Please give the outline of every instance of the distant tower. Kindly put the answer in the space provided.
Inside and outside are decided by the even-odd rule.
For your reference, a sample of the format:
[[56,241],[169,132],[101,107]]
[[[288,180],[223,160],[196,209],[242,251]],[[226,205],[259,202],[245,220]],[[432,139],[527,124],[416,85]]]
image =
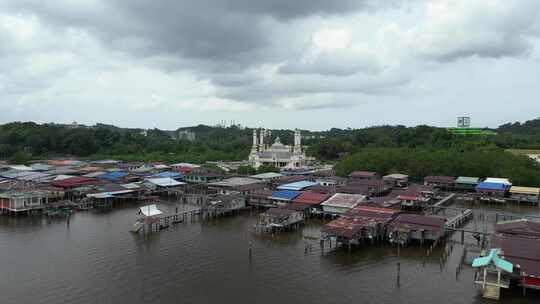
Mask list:
[[294,133],[294,153],[298,154],[302,153],[301,140],[301,134],[300,130],[296,129]]
[[264,145],[265,140],[266,130],[264,129],[260,129],[260,142],[259,140],[260,151],[263,151],[265,148],[265,143]]
[[470,117],[458,117],[457,120],[457,127],[460,128],[468,128],[470,127],[470,123],[471,119]]
[[258,140],[257,131],[255,128],[253,131],[253,141],[252,150],[256,151],[258,148]]

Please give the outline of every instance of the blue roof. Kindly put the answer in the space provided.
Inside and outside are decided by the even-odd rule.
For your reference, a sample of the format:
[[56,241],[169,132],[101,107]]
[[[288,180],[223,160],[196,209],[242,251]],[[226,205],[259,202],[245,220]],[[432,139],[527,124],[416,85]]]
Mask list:
[[283,190],[279,190],[277,191],[273,191],[271,197],[271,198],[276,199],[288,200],[292,200],[302,193],[298,191]]
[[116,180],[120,179],[128,175],[128,173],[127,172],[119,171],[113,171],[115,172],[110,172],[96,177],[99,179],[114,180]]
[[277,187],[278,190],[290,190],[299,191],[312,186],[316,185],[318,184],[313,182],[307,181],[298,181],[300,182],[296,182],[282,185]]
[[153,175],[153,177],[158,178],[171,178],[176,179],[185,177],[184,176],[184,174],[178,172],[174,172],[166,171],[168,172],[163,172]]
[[481,182],[476,187],[477,190],[484,190],[501,191],[505,191],[508,189],[508,185],[503,183],[482,182]]

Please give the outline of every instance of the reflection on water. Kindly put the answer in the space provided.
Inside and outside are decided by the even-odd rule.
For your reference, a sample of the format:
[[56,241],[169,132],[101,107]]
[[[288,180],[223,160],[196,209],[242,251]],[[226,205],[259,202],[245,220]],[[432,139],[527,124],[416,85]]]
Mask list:
[[[317,239],[322,222],[315,220],[308,223],[299,231],[281,234],[271,237],[261,237],[250,233],[257,215],[246,212],[239,216],[226,218],[206,223],[197,222],[180,224],[158,233],[134,235],[128,232],[137,215],[137,207],[127,207],[103,213],[80,212],[73,215],[68,223],[63,219],[50,220],[34,217],[0,218],[0,262],[1,268],[0,303],[278,303],[489,303],[480,297],[478,289],[472,284],[473,272],[466,266],[456,280],[455,269],[460,260],[461,245],[456,244],[442,267],[440,263],[446,248],[439,248],[424,259],[427,247],[410,247],[400,250],[399,258],[395,247],[379,244],[354,248],[350,253],[344,249],[325,248],[323,253]],[[513,292],[503,291],[501,303],[540,303],[540,293],[529,292],[529,297],[523,297],[519,289]],[[401,264],[401,286],[396,285],[397,261]],[[526,209],[525,212],[537,214],[539,209]],[[169,212],[175,206],[159,206]],[[252,259],[249,258],[249,243],[252,243]],[[306,241],[311,247],[306,254]]]

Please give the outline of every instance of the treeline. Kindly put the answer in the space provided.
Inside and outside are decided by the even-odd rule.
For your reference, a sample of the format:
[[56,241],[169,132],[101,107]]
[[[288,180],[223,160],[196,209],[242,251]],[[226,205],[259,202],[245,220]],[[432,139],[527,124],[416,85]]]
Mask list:
[[[0,125],[0,159],[9,159],[15,156],[17,159],[73,156],[92,158],[115,158],[123,160],[159,161],[176,162],[183,161],[199,163],[220,160],[242,160],[248,157],[252,141],[252,129],[246,129],[236,126],[221,128],[202,125],[180,129],[192,131],[197,135],[194,142],[175,138],[179,131],[146,130],[147,136],[141,134],[142,129],[121,128],[109,125],[101,124],[91,127],[82,126],[75,128],[63,125],[52,124],[18,123]],[[540,118],[522,123],[505,124],[494,130],[499,133],[494,136],[468,136],[450,134],[445,128],[425,126],[410,127],[400,126],[381,126],[358,129],[333,129],[321,132],[303,131],[303,144],[308,146],[307,154],[324,161],[338,160],[345,156],[363,152],[367,149],[380,148],[469,151],[481,148],[491,147],[503,149],[540,149]],[[292,143],[292,130],[272,130],[272,138],[279,136],[284,145]]]
[[380,126],[361,129],[333,129],[320,133],[324,139],[309,143],[309,151],[311,155],[321,159],[337,159],[348,154],[359,152],[367,148],[407,148],[468,149],[475,147],[495,146],[504,149],[540,149],[540,118],[522,123],[505,124],[494,130],[497,134],[493,136],[481,135],[455,135],[442,128],[427,126],[408,127],[402,126]]
[[42,158],[58,156],[70,156],[100,158],[117,158],[123,160],[162,161],[174,162],[181,161],[200,163],[210,160],[236,160],[246,158],[249,152],[249,147],[251,143],[250,131],[235,127],[225,128],[213,128],[204,126],[194,127],[198,139],[194,142],[173,138],[173,132],[155,129],[147,131],[147,137],[141,134],[142,130],[134,129],[124,129],[103,125],[97,125],[91,128],[87,127],[70,128],[62,125],[26,123],[11,123],[0,126],[0,158],[8,159],[14,156],[20,158],[22,153],[32,158]]
[[357,153],[347,156],[336,165],[336,173],[341,176],[347,176],[351,171],[362,170],[376,171],[384,174],[400,172],[410,175],[411,179],[421,182],[425,176],[431,175],[489,177],[503,177],[510,178],[515,185],[540,187],[540,166],[534,161],[525,156],[517,156],[495,147],[486,147],[468,150],[461,150],[453,148],[447,149],[403,148],[367,148]]

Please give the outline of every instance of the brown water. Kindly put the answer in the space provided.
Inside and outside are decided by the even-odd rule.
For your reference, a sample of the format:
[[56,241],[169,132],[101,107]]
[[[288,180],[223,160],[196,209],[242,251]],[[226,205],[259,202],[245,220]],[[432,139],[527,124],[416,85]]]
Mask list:
[[[396,248],[384,245],[357,247],[350,253],[344,249],[326,249],[323,255],[318,240],[306,239],[303,235],[318,236],[321,223],[316,221],[308,223],[301,231],[282,234],[273,238],[261,238],[249,233],[255,219],[248,211],[239,216],[220,219],[212,222],[181,224],[160,232],[147,235],[133,235],[128,232],[136,216],[137,207],[114,209],[106,213],[80,212],[73,215],[68,225],[66,221],[24,217],[14,218],[0,217],[0,303],[348,303],[492,303],[482,299],[478,288],[473,285],[473,271],[466,266],[456,280],[455,270],[461,253],[461,245],[456,245],[441,271],[440,260],[443,250],[435,251],[424,265],[422,256],[428,247],[411,247],[402,249],[398,259]],[[529,292],[524,298],[518,288],[513,291],[503,291],[501,303],[540,303],[540,292]],[[401,286],[396,285],[396,270],[398,260],[401,264]],[[305,253],[305,241],[313,245],[311,252]],[[253,254],[249,260],[249,242],[253,242]]]

